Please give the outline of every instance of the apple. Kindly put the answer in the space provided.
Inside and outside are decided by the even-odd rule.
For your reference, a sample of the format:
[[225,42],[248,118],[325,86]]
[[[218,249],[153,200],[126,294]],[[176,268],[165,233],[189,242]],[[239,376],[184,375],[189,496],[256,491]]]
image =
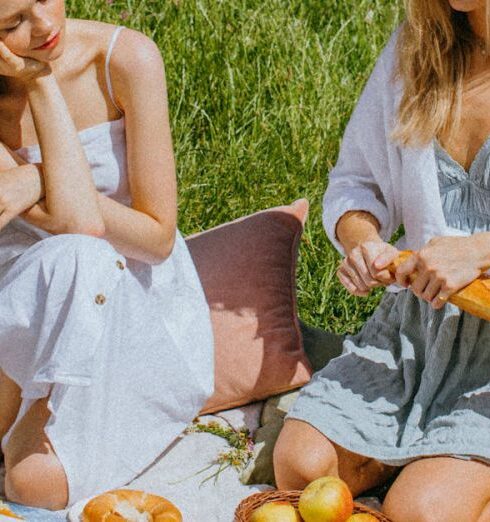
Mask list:
[[345,522],[348,517],[352,514],[354,504],[352,495],[346,483],[338,477],[330,476],[325,476],[317,479],[308,484],[301,494],[299,501],[299,511],[305,522]]
[[370,513],[356,513],[355,515],[351,515],[345,522],[379,522],[379,518],[369,514]]
[[254,510],[250,518],[250,522],[301,522],[299,515],[293,505],[285,501],[271,501]]

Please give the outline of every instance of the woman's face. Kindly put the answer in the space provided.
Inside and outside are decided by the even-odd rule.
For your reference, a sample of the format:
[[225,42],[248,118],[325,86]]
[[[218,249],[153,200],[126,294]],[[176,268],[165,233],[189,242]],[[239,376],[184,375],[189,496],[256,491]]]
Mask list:
[[[65,0],[0,0],[0,39],[13,53],[23,57],[30,57],[44,62],[56,59],[62,54],[64,45],[66,16],[65,11]],[[59,32],[55,41],[56,45],[43,49],[35,49],[54,37]]]
[[455,10],[464,12],[468,12],[484,9],[486,4],[486,0],[448,0],[451,7]]

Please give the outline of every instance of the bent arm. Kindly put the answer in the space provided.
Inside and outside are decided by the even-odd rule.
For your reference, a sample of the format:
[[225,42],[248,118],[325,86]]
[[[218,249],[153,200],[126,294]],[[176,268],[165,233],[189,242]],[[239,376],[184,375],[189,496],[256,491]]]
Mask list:
[[[330,240],[340,254],[347,255],[343,243],[350,248],[360,241],[370,239],[377,236],[388,242],[399,224],[400,216],[395,210],[394,191],[391,176],[391,172],[397,172],[400,167],[395,145],[391,144],[389,137],[392,123],[393,99],[393,87],[390,83],[391,65],[390,59],[397,31],[394,32],[390,41],[377,61],[346,127],[336,164],[329,173],[328,186],[323,198],[323,225]],[[359,219],[353,218],[359,227],[341,227],[340,222],[344,214],[356,212]],[[339,241],[338,232],[344,228],[343,241]],[[349,222],[353,222],[352,213]]]
[[[128,176],[132,202],[130,208],[96,191],[98,205],[104,225],[104,233],[99,235],[108,240],[124,255],[152,264],[162,262],[170,255],[175,241],[177,207],[175,165],[171,138],[163,61],[156,44],[143,34],[127,29],[121,36],[112,56],[114,90],[120,106],[125,109]],[[41,208],[41,201],[30,209],[25,215],[32,219]],[[45,172],[46,191],[50,190]],[[48,167],[43,163],[44,171]]]
[[374,216],[368,212],[362,211],[348,211],[338,220],[336,228],[336,236],[342,245],[347,255],[351,250],[360,244],[366,241],[383,241],[379,234],[380,224]]
[[77,131],[70,115],[65,101],[53,73],[33,79],[26,84],[27,96],[30,105],[43,159],[43,173],[45,188],[45,209],[57,224],[61,224],[61,231],[87,233],[97,235],[104,233],[104,226],[96,189],[90,167],[79,139]]
[[24,211],[17,214],[28,222],[36,226],[53,234],[61,233],[66,223],[58,223],[55,218],[47,212],[45,197],[45,189],[42,165],[41,163],[29,163],[23,159],[20,155],[0,141],[0,172],[11,172],[20,185],[19,190],[22,194],[22,201],[18,201],[20,207]]
[[[172,244],[166,239],[159,223],[149,215],[126,206],[98,192],[97,195],[104,222],[105,233],[102,237],[107,240],[120,252],[125,256],[133,258],[149,264],[158,264],[168,257],[169,252],[162,251],[161,244],[168,245],[171,250]],[[43,177],[43,165],[39,163],[28,163],[13,151],[9,151],[11,155],[10,161],[5,161],[6,156],[0,155],[0,171],[14,170],[24,188],[29,194],[30,206],[20,216],[30,223],[53,234],[63,233],[64,224],[56,221],[47,211],[44,197],[45,193]],[[0,144],[0,146],[8,149],[5,145]]]

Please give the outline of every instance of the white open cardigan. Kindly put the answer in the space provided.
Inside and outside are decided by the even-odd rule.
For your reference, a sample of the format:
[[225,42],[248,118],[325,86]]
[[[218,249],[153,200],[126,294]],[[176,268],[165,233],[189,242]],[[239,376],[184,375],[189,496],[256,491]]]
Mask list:
[[[396,58],[396,40],[400,30],[399,26],[393,33],[378,59],[346,127],[336,164],[329,173],[329,183],[323,199],[323,223],[328,237],[339,252],[345,257],[345,251],[335,235],[335,226],[342,215],[349,210],[365,210],[376,217],[381,226],[379,234],[387,242],[403,222],[406,234],[395,243],[396,248],[418,250],[434,236],[452,235],[465,236],[469,233],[446,226],[440,197],[433,140],[425,147],[403,147],[389,140],[402,90],[401,81],[393,82],[391,78]],[[393,292],[401,290],[398,285],[389,285],[386,290]]]

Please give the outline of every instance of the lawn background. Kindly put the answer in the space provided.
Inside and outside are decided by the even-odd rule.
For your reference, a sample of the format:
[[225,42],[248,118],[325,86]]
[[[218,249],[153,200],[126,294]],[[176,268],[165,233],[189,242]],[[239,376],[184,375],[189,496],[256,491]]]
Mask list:
[[352,297],[337,280],[335,273],[340,257],[328,240],[321,224],[321,203],[330,170],[336,161],[344,128],[378,56],[392,32],[402,20],[403,12],[399,2],[388,0],[73,0],[67,3],[67,15],[72,18],[85,18],[127,26],[145,33],[157,43],[165,60],[171,120],[179,183],[179,228],[185,236],[262,209],[287,203],[304,196],[310,200],[310,214],[301,243],[297,279],[300,317],[310,324],[340,333],[357,331],[377,305],[384,289],[375,289],[368,298]]

